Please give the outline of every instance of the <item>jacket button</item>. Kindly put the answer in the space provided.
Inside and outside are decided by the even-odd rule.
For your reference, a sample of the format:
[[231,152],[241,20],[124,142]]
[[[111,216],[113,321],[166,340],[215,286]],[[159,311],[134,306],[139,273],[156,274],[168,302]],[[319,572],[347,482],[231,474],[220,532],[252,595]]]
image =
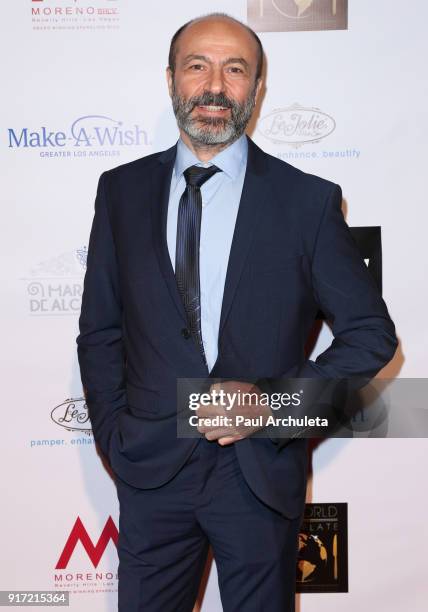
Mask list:
[[181,331],[182,336],[186,339],[189,339],[191,336],[190,330],[187,328],[182,328]]

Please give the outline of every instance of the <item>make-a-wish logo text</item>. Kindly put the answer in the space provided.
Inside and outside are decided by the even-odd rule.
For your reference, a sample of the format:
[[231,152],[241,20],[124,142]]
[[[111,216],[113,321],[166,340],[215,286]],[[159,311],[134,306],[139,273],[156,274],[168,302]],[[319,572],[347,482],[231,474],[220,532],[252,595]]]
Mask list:
[[35,149],[41,151],[58,151],[79,157],[84,156],[94,150],[130,147],[135,146],[145,146],[149,145],[148,133],[137,123],[126,125],[122,121],[103,115],[88,115],[77,118],[68,128],[56,130],[44,125],[37,127],[8,128],[7,133],[8,149]]

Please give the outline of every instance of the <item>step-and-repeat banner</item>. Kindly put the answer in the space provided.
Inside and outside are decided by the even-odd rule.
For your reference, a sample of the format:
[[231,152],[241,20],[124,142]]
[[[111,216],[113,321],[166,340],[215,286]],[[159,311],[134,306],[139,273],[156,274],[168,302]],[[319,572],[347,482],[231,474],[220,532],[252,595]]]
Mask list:
[[[3,265],[1,281],[3,413],[2,458],[1,589],[69,590],[71,610],[98,612],[117,609],[118,507],[115,486],[94,445],[79,376],[75,344],[96,186],[101,171],[173,145],[178,135],[164,76],[170,37],[186,20],[214,10],[226,12],[249,24],[260,35],[267,55],[266,92],[250,133],[259,146],[280,159],[341,184],[344,196],[344,213],[369,265],[380,282],[401,342],[396,357],[381,375],[388,377],[425,377],[428,340],[425,325],[426,284],[423,271],[426,247],[427,106],[426,68],[428,7],[423,0],[217,0],[148,1],[130,0],[5,0],[1,7],[1,71],[0,160],[3,171],[1,240]],[[426,609],[426,453],[428,446],[425,439],[332,439],[313,446],[306,514],[299,543],[300,555],[296,570],[298,610],[305,612],[380,610],[421,612]],[[214,562],[200,609],[209,612],[221,610]],[[316,356],[332,339],[326,325],[313,351]]]

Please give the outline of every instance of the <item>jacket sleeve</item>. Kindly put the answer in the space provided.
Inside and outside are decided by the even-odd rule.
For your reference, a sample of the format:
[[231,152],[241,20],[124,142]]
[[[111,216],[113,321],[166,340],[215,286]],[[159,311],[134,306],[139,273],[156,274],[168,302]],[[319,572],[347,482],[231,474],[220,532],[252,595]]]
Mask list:
[[[332,326],[333,340],[330,346],[313,361],[309,359],[292,370],[283,374],[283,379],[296,378],[351,379],[361,386],[367,382],[392,359],[398,344],[393,323],[389,315],[386,305],[357,248],[341,211],[342,193],[339,185],[334,185],[326,199],[324,209],[314,244],[312,260],[312,280],[314,299]],[[281,388],[281,378],[260,380],[262,388],[279,391]],[[287,443],[287,439],[276,438],[279,449]],[[312,389],[320,388],[316,383]],[[275,415],[280,416],[277,410]]]
[[95,204],[95,212],[90,235],[81,311],[79,322],[79,334],[76,340],[81,377],[95,440],[99,445],[104,454],[108,456],[110,437],[120,410],[126,405],[126,396],[124,378],[125,356],[122,338],[122,309],[120,295],[117,263],[114,243],[107,206],[106,189],[107,173],[103,173],[99,180]]

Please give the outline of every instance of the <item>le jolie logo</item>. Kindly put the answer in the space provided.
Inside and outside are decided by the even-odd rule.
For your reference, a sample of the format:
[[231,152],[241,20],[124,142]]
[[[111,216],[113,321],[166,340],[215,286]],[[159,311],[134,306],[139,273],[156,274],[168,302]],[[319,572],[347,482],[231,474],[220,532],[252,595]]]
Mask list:
[[51,418],[56,424],[61,426],[70,431],[81,431],[89,434],[91,432],[91,428],[88,411],[85,398],[81,397],[82,398],[72,398],[66,400],[51,411]]
[[63,549],[57,562],[55,569],[66,569],[78,542],[81,543],[95,569],[97,567],[105,551],[110,540],[112,540],[116,547],[118,543],[118,530],[111,516],[109,516],[96,544],[94,544],[87,531],[80,517],[77,518]]
[[315,143],[328,136],[336,129],[336,121],[329,115],[314,107],[304,107],[299,104],[295,104],[289,107],[277,109],[268,114],[259,120],[258,125],[258,131],[264,136],[276,144],[287,144],[296,147],[309,143]]

